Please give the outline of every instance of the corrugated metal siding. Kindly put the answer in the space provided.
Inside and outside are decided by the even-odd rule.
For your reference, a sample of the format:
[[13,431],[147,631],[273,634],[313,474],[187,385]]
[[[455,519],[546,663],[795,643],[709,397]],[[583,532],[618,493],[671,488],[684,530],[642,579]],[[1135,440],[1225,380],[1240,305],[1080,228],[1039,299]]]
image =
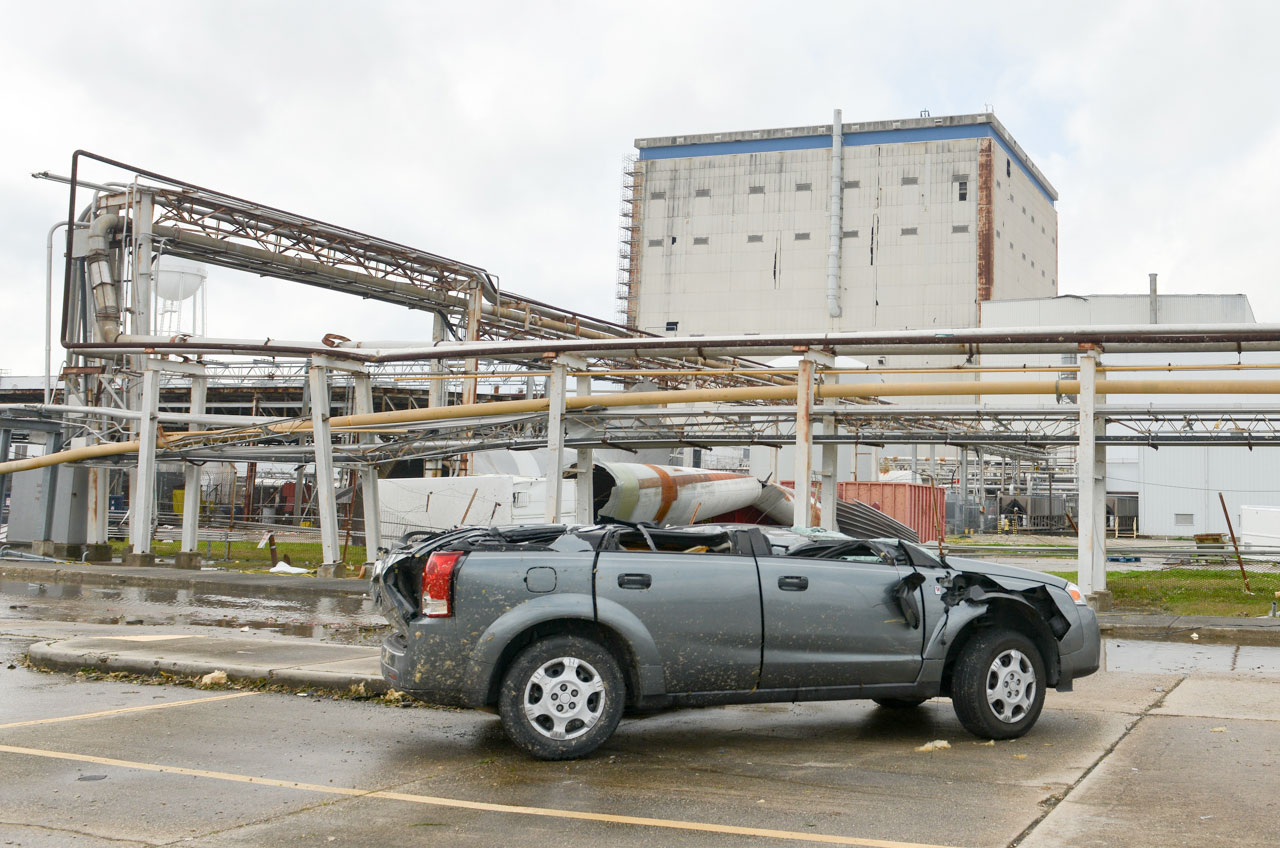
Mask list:
[[921,542],[936,541],[945,523],[945,490],[939,487],[910,483],[891,483],[851,481],[837,483],[837,496],[844,501],[860,501],[876,508],[915,531]]
[[[1237,529],[1242,505],[1280,506],[1280,450],[1270,449],[1251,450],[1241,447],[1184,447],[1142,451],[1138,456],[1137,468],[1142,485],[1122,484],[1140,491],[1140,533],[1156,535],[1189,536],[1195,533],[1228,532],[1218,494],[1222,492]],[[1110,484],[1119,485],[1122,481],[1113,479]]]

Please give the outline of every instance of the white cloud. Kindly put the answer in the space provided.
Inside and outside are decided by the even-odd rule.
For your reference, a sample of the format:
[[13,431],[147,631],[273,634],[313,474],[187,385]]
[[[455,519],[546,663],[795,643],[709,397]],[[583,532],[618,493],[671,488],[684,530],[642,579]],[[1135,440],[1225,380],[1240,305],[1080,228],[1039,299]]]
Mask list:
[[[1,106],[10,131],[0,136],[0,301],[9,313],[36,303],[43,286],[45,232],[65,214],[65,192],[27,175],[43,169],[65,172],[71,151],[79,146],[187,180],[481,265],[514,290],[601,316],[613,316],[620,163],[636,137],[826,122],[837,105],[850,121],[977,111],[987,102],[1060,190],[1060,279],[1063,292],[1142,291],[1148,271],[1158,271],[1165,291],[1245,291],[1261,320],[1280,320],[1267,212],[1278,182],[1270,160],[1280,128],[1270,109],[1280,76],[1271,41],[1279,18],[1271,3],[1198,4],[1181,2],[912,4],[824,3],[469,4],[221,2],[216,4],[133,3],[127,9],[67,3],[7,4],[0,39]],[[327,330],[361,338],[426,336],[421,316],[287,286],[267,287],[214,270],[209,319],[215,332],[268,323],[276,336],[317,338]],[[43,339],[36,321],[21,320],[0,336],[0,369],[37,371]],[[247,292],[272,305],[253,321],[243,320],[240,303]]]

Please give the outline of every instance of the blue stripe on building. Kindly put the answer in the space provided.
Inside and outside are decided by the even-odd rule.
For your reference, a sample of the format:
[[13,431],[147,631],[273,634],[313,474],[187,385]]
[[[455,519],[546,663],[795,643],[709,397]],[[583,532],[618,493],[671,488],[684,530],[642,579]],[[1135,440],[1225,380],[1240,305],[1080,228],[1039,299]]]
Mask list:
[[[990,124],[944,126],[846,133],[842,144],[849,146],[992,138],[1006,154],[1032,182],[1052,205],[1055,201],[1044,185],[1029,169],[1019,156],[1013,152]],[[830,148],[831,144],[830,134],[756,139],[643,148],[639,152],[640,160],[650,160]]]

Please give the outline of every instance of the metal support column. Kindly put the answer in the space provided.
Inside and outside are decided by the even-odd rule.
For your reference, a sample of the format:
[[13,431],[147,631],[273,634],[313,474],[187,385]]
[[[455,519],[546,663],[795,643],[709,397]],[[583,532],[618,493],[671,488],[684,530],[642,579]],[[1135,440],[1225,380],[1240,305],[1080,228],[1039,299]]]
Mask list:
[[[184,469],[184,495],[181,551],[185,553],[198,553],[198,538],[201,488],[200,484],[201,472],[200,466],[189,463]],[[206,403],[208,380],[203,366],[198,366],[200,373],[191,375],[190,411],[192,415],[200,415],[204,413]],[[189,430],[197,430],[202,426],[194,422],[189,425]]]
[[[362,491],[366,561],[372,562],[379,558],[379,549],[382,545],[380,522],[380,506],[377,467],[370,462],[361,466],[359,478]],[[355,406],[357,414],[372,414],[374,410],[371,377],[366,373],[357,373],[354,378],[355,390]],[[378,440],[375,435],[366,433],[359,436],[359,443],[364,444],[374,444]]]
[[[55,519],[56,500],[59,477],[61,469],[57,466],[50,466],[45,469],[42,492],[44,511],[42,537],[43,541],[52,542]],[[59,430],[48,434],[48,453],[57,453],[63,449],[63,433]]]
[[156,443],[158,431],[157,420],[161,372],[148,365],[144,371],[142,380],[141,417],[138,430],[139,450],[134,478],[133,499],[130,505],[130,522],[129,533],[131,552],[136,555],[151,555],[156,475]]
[[551,364],[551,375],[548,382],[548,394],[549,402],[547,432],[548,457],[547,455],[544,513],[545,522],[553,524],[560,522],[561,497],[565,448],[564,418],[566,395],[567,364],[560,359]]
[[959,460],[959,490],[961,495],[958,513],[958,531],[966,534],[969,530],[967,519],[969,499],[969,451],[967,446],[961,446]]
[[[446,371],[444,360],[435,359],[430,361],[428,368],[431,374],[436,379],[431,380],[428,389],[428,405],[433,408],[444,406],[447,402],[447,383],[443,378]],[[445,318],[438,313],[433,316],[432,331],[432,337],[433,345],[438,345],[446,339]]]
[[1106,605],[1105,510],[1105,449],[1097,444],[1096,439],[1104,425],[1097,411],[1096,381],[1099,351],[1091,346],[1079,359],[1079,446],[1077,460],[1078,510],[1078,582],[1082,592],[1097,604]]
[[815,364],[812,359],[802,358],[798,364],[797,383],[797,398],[795,422],[794,493],[794,511],[793,520],[796,526],[810,527],[813,522],[811,506],[812,450],[812,411],[814,399],[814,386]]
[[[821,525],[824,529],[837,530],[836,507],[838,499],[838,453],[841,446],[837,443],[825,443],[821,445],[820,494]],[[823,435],[836,435],[837,427],[834,416],[829,415],[822,418]]]
[[313,438],[315,457],[315,480],[324,565],[335,566],[339,563],[340,554],[338,521],[330,423],[330,397],[328,377],[328,369],[313,359],[308,376],[312,410]]
[[[6,427],[0,427],[0,462],[5,462],[9,461],[10,448],[11,444],[11,430]],[[5,503],[11,475],[4,474],[0,476],[0,510],[1,512]]]
[[[576,452],[575,508],[574,513],[575,522],[579,524],[590,524],[593,519],[593,467],[594,461],[592,448],[578,448]],[[576,395],[580,397],[589,396],[591,392],[591,376],[581,373],[576,379]]]

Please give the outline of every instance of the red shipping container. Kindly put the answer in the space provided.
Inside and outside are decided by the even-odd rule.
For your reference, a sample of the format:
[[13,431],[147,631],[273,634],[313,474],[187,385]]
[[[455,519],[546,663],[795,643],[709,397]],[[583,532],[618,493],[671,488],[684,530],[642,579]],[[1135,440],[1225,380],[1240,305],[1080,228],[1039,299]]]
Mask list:
[[917,532],[921,542],[938,541],[945,525],[945,488],[905,482],[872,482],[850,481],[837,483],[837,496],[844,501],[859,501],[881,511]]

